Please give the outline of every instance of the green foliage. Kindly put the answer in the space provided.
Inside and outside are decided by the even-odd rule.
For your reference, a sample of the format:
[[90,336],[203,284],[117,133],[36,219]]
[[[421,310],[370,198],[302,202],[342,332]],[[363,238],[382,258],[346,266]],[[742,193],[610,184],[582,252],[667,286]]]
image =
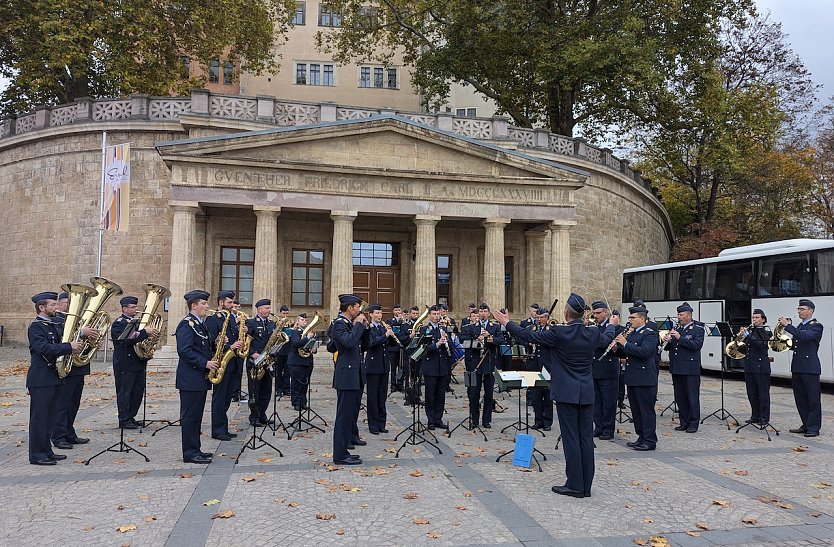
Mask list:
[[12,80],[0,99],[0,109],[7,113],[25,111],[37,105],[49,105],[70,102],[79,97],[123,96],[132,93],[163,95],[203,83],[199,80],[182,81],[182,56],[186,55],[206,67],[212,58],[225,58],[249,73],[276,72],[275,37],[284,35],[295,2],[290,0],[134,0],[7,0],[0,5],[0,74]]
[[319,33],[319,45],[340,61],[359,60],[389,61],[398,47],[404,52],[405,62],[415,67],[414,83],[429,106],[438,106],[448,96],[450,83],[469,84],[491,100],[517,124],[526,127],[545,126],[560,134],[572,135],[574,128],[581,123],[584,135],[591,138],[607,126],[622,122],[625,115],[647,118],[646,102],[653,92],[674,77],[681,60],[709,58],[718,50],[717,32],[721,19],[736,19],[746,10],[749,0],[502,0],[484,3],[470,0],[380,0],[378,17],[369,23],[361,10],[364,0],[335,0],[330,3],[344,14],[343,27],[334,33]]

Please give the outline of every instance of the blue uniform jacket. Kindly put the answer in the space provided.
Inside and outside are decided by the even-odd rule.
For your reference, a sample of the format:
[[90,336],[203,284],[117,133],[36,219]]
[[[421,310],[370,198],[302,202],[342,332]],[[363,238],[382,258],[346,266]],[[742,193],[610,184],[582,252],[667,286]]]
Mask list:
[[291,351],[288,353],[287,364],[295,366],[313,366],[313,354],[306,358],[299,355],[298,350],[304,346],[308,341],[308,337],[302,337],[301,334],[304,328],[298,327],[292,329],[292,331],[288,345],[291,347]]
[[[545,370],[550,374],[552,370],[549,358],[550,352],[545,350],[540,344],[527,344],[527,350],[529,358],[525,364],[525,370],[530,371],[540,371]],[[523,328],[532,332],[543,332],[550,329],[550,325],[541,326],[537,324],[533,324],[528,327]]]
[[[385,334],[385,328],[382,324],[376,325],[371,324],[368,333],[367,344],[364,349],[365,349],[364,365],[366,374],[384,374],[390,372],[390,366],[386,354],[389,345],[388,338]],[[396,347],[395,343],[391,343]]]
[[659,337],[657,331],[645,326],[640,329],[631,333],[627,339],[625,346],[618,348],[618,355],[626,359],[624,378],[624,384],[632,386],[656,386],[658,382],[658,373],[655,359],[659,342]]
[[252,317],[246,321],[248,333],[253,338],[250,347],[250,355],[256,353],[260,354],[264,349],[276,326],[276,323],[268,319],[264,319],[259,316]]
[[144,370],[147,364],[147,360],[142,359],[136,354],[134,346],[141,341],[147,339],[148,335],[144,329],[138,331],[137,335],[120,341],[119,338],[127,327],[134,319],[122,315],[111,324],[111,339],[114,345],[113,362],[113,367],[115,372],[123,372],[127,371],[136,372]]
[[213,356],[213,340],[206,327],[196,316],[189,314],[178,324],[175,333],[177,344],[177,351],[179,358],[176,375],[176,388],[185,391],[207,391],[211,389],[212,385],[206,377],[207,373],[206,364]]
[[617,335],[626,329],[621,326],[615,326],[613,331],[609,331],[608,327],[611,323],[607,320],[596,325],[600,332],[600,340],[594,354],[593,371],[593,379],[611,379],[618,378],[620,371],[619,359],[614,349],[608,353],[604,360],[600,361],[599,358],[606,350]]
[[768,356],[768,340],[772,337],[772,333],[768,327],[753,327],[745,338],[741,351],[747,355],[744,365],[744,372],[748,374],[771,374],[771,365]]
[[26,388],[48,387],[63,384],[62,380],[58,375],[54,365],[58,357],[72,354],[72,348],[70,344],[60,342],[63,329],[62,324],[41,318],[36,318],[30,325],[28,329],[29,346],[31,357],[30,367],[27,373]]
[[[551,367],[550,395],[552,400],[558,402],[586,405],[594,403],[594,392],[592,372],[592,363],[595,351],[599,344],[601,334],[598,328],[585,326],[581,320],[575,320],[565,325],[557,325],[545,331],[533,332],[522,328],[514,322],[507,323],[507,330],[514,338],[530,343],[541,344]],[[613,336],[614,329],[613,325],[609,325],[610,333],[606,333]]]
[[[425,376],[441,377],[446,376],[451,374],[451,360],[454,359],[449,357],[446,347],[437,345],[437,342],[440,338],[441,329],[439,327],[435,328],[430,324],[421,328],[422,335],[430,335],[432,342],[427,345],[425,353],[422,359],[422,363],[421,374]],[[452,339],[448,336],[447,341]]]
[[821,375],[821,365],[818,354],[820,342],[821,342],[824,328],[816,319],[812,318],[807,323],[801,324],[797,327],[789,323],[784,329],[793,336],[793,350],[794,352],[791,363],[791,373]]
[[701,375],[701,349],[704,343],[705,330],[703,324],[699,322],[693,321],[685,326],[675,328],[682,334],[678,340],[671,337],[666,347],[669,351],[670,362],[669,367],[670,373],[678,375]]
[[[491,343],[485,341],[485,355],[481,364],[478,368],[478,372],[482,374],[492,374],[497,366],[500,366],[500,360],[499,349],[501,344],[505,343],[505,337],[500,324],[493,320],[487,321],[485,327],[483,322],[479,320],[478,322],[469,324],[460,332],[459,338],[462,340],[476,340],[481,333],[482,327],[492,335],[493,339]],[[482,355],[478,352],[478,361]]]
[[360,343],[366,327],[360,323],[354,323],[346,317],[340,314],[332,323],[329,332],[330,341],[327,348],[332,352],[339,351],[335,365],[333,380],[333,387],[338,390],[360,390],[362,385],[364,372],[361,365]]
[[[207,317],[204,324],[209,333],[214,343],[225,320],[225,314],[218,311]],[[238,340],[238,335],[237,316],[233,314],[229,321],[226,331],[227,342],[224,345],[224,350],[227,350],[232,344]]]

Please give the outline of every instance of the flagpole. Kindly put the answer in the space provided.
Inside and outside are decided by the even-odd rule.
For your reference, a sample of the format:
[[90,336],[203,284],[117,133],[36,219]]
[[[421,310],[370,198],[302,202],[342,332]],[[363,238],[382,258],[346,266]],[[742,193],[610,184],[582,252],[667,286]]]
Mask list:
[[104,210],[105,173],[106,155],[106,131],[102,131],[102,153],[101,166],[100,189],[100,209],[98,233],[97,274],[96,275],[101,277],[102,259],[103,225],[102,225]]

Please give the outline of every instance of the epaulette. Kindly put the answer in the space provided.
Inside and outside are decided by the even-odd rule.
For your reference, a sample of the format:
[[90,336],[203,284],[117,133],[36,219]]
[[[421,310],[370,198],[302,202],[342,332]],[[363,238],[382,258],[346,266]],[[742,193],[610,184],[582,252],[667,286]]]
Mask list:
[[116,320],[116,322],[124,322],[126,320],[123,316],[119,316]]
[[655,332],[654,329],[653,329],[649,327],[644,327],[643,331],[651,332]]
[[809,324],[814,324],[818,323],[817,319],[816,318],[812,318],[808,323]]

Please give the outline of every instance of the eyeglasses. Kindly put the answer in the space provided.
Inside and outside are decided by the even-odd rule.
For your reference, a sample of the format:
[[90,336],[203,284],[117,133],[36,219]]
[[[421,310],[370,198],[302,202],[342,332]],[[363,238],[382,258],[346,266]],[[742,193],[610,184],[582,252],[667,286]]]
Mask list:
[[811,309],[807,307],[799,307],[798,306],[797,311],[808,311]]
[[635,315],[631,315],[626,319],[631,320],[635,319],[638,317]]

